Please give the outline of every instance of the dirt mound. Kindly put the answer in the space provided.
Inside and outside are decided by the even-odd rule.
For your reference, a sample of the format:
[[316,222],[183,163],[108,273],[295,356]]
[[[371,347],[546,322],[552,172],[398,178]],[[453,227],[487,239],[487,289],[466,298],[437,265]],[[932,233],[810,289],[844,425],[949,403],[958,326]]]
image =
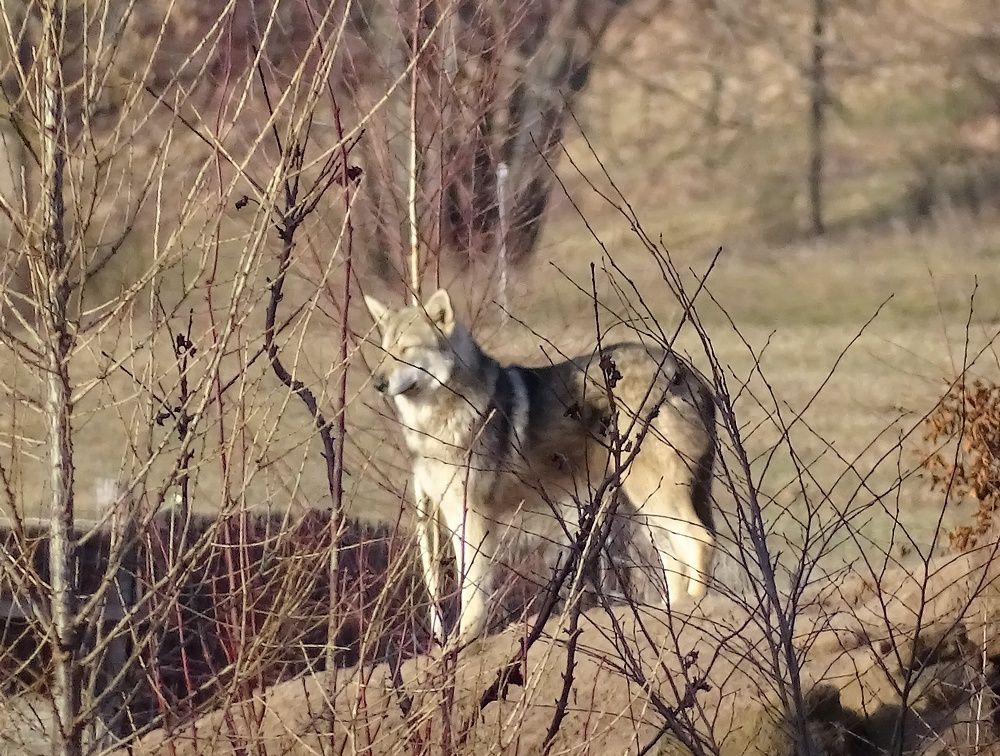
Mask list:
[[[309,753],[330,742],[353,752],[542,753],[549,738],[552,754],[586,747],[589,752],[691,753],[693,740],[709,754],[792,754],[802,747],[799,723],[805,722],[813,752],[829,754],[876,754],[900,742],[904,753],[980,752],[994,741],[996,623],[1000,616],[996,560],[966,556],[935,561],[928,571],[887,570],[875,579],[825,579],[803,593],[792,627],[784,626],[754,598],[713,594],[688,615],[623,605],[592,609],[582,616],[575,644],[570,642],[561,619],[550,620],[543,639],[532,646],[523,661],[513,666],[526,626],[514,625],[452,659],[429,656],[412,658],[392,669],[386,664],[317,674],[259,691],[252,697],[206,716],[181,731],[152,733],[135,753],[234,753],[254,744],[269,753]],[[794,687],[779,639],[783,631],[792,637],[801,704],[796,715]]]

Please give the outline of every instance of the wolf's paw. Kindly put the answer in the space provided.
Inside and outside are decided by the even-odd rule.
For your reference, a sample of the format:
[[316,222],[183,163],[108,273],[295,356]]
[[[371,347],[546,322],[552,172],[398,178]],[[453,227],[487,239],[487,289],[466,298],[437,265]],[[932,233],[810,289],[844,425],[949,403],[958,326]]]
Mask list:
[[442,645],[443,653],[464,654],[476,653],[483,648],[483,641],[485,637],[485,633],[483,629],[477,625],[464,628],[456,628],[456,631],[451,634]]
[[431,638],[434,643],[438,645],[444,645],[447,639],[442,616],[437,607],[433,606],[430,609],[429,621]]
[[707,584],[703,578],[699,576],[693,576],[689,578],[687,586],[687,593],[693,600],[697,601],[703,598],[707,591]]
[[456,639],[454,643],[454,651],[464,656],[477,654],[483,649],[485,638],[481,634],[463,639]]

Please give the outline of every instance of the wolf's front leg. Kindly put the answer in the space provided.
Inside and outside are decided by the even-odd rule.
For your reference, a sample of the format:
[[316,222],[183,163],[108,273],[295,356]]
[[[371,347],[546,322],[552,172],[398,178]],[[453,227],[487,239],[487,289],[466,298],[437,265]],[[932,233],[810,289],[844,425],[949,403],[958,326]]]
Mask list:
[[423,576],[429,599],[429,615],[432,637],[439,642],[444,642],[445,638],[441,607],[440,580],[441,557],[440,550],[440,520],[438,507],[424,492],[419,480],[415,480],[414,487],[417,515],[417,530]]
[[487,520],[483,515],[473,509],[462,506],[461,510],[445,512],[451,534],[461,582],[461,606],[457,642],[462,646],[475,640],[484,633],[488,617],[491,569],[496,553],[496,545]]

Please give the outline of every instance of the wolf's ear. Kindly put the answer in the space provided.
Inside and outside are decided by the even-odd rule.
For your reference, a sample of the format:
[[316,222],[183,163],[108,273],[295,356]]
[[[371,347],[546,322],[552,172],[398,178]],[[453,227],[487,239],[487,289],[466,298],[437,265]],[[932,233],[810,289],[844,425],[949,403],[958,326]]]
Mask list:
[[388,307],[383,304],[377,299],[368,295],[364,295],[364,300],[366,305],[377,328],[381,331],[384,321],[390,310]]
[[432,323],[436,325],[446,334],[450,334],[454,324],[454,314],[449,294],[445,289],[438,289],[426,302],[424,306],[426,312]]

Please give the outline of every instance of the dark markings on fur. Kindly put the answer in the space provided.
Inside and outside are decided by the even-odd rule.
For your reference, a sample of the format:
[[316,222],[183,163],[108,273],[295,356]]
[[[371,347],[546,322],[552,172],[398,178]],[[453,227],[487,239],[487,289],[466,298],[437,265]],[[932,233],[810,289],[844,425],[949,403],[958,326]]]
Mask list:
[[509,448],[512,442],[513,416],[515,409],[514,405],[515,401],[513,386],[508,369],[499,368],[492,401],[488,407],[486,415],[487,421],[493,423],[496,433],[497,445],[499,449]]
[[[695,511],[701,521],[713,535],[718,535],[714,522],[713,508],[711,494],[715,449],[713,443],[708,449],[704,455],[698,460],[693,482],[692,501]],[[714,410],[712,414],[714,423]]]
[[[525,387],[527,418],[524,442],[526,448],[546,450],[546,457],[554,468],[564,472],[574,465],[584,464],[583,460],[569,458],[562,451],[574,447],[574,438],[584,434],[598,443],[606,444],[609,425],[612,420],[602,372],[610,369],[616,383],[621,374],[613,354],[641,349],[652,359],[660,362],[668,377],[668,390],[676,390],[687,379],[690,369],[671,353],[658,350],[651,351],[633,343],[622,342],[608,345],[587,355],[541,367],[510,366],[501,370],[517,371]],[[712,533],[716,535],[711,494],[715,447],[712,443],[699,460],[691,462],[695,466],[692,496],[694,508],[700,520]],[[716,410],[713,399],[694,391],[688,398],[705,416],[714,428]],[[552,434],[553,427],[561,429],[560,433]]]

